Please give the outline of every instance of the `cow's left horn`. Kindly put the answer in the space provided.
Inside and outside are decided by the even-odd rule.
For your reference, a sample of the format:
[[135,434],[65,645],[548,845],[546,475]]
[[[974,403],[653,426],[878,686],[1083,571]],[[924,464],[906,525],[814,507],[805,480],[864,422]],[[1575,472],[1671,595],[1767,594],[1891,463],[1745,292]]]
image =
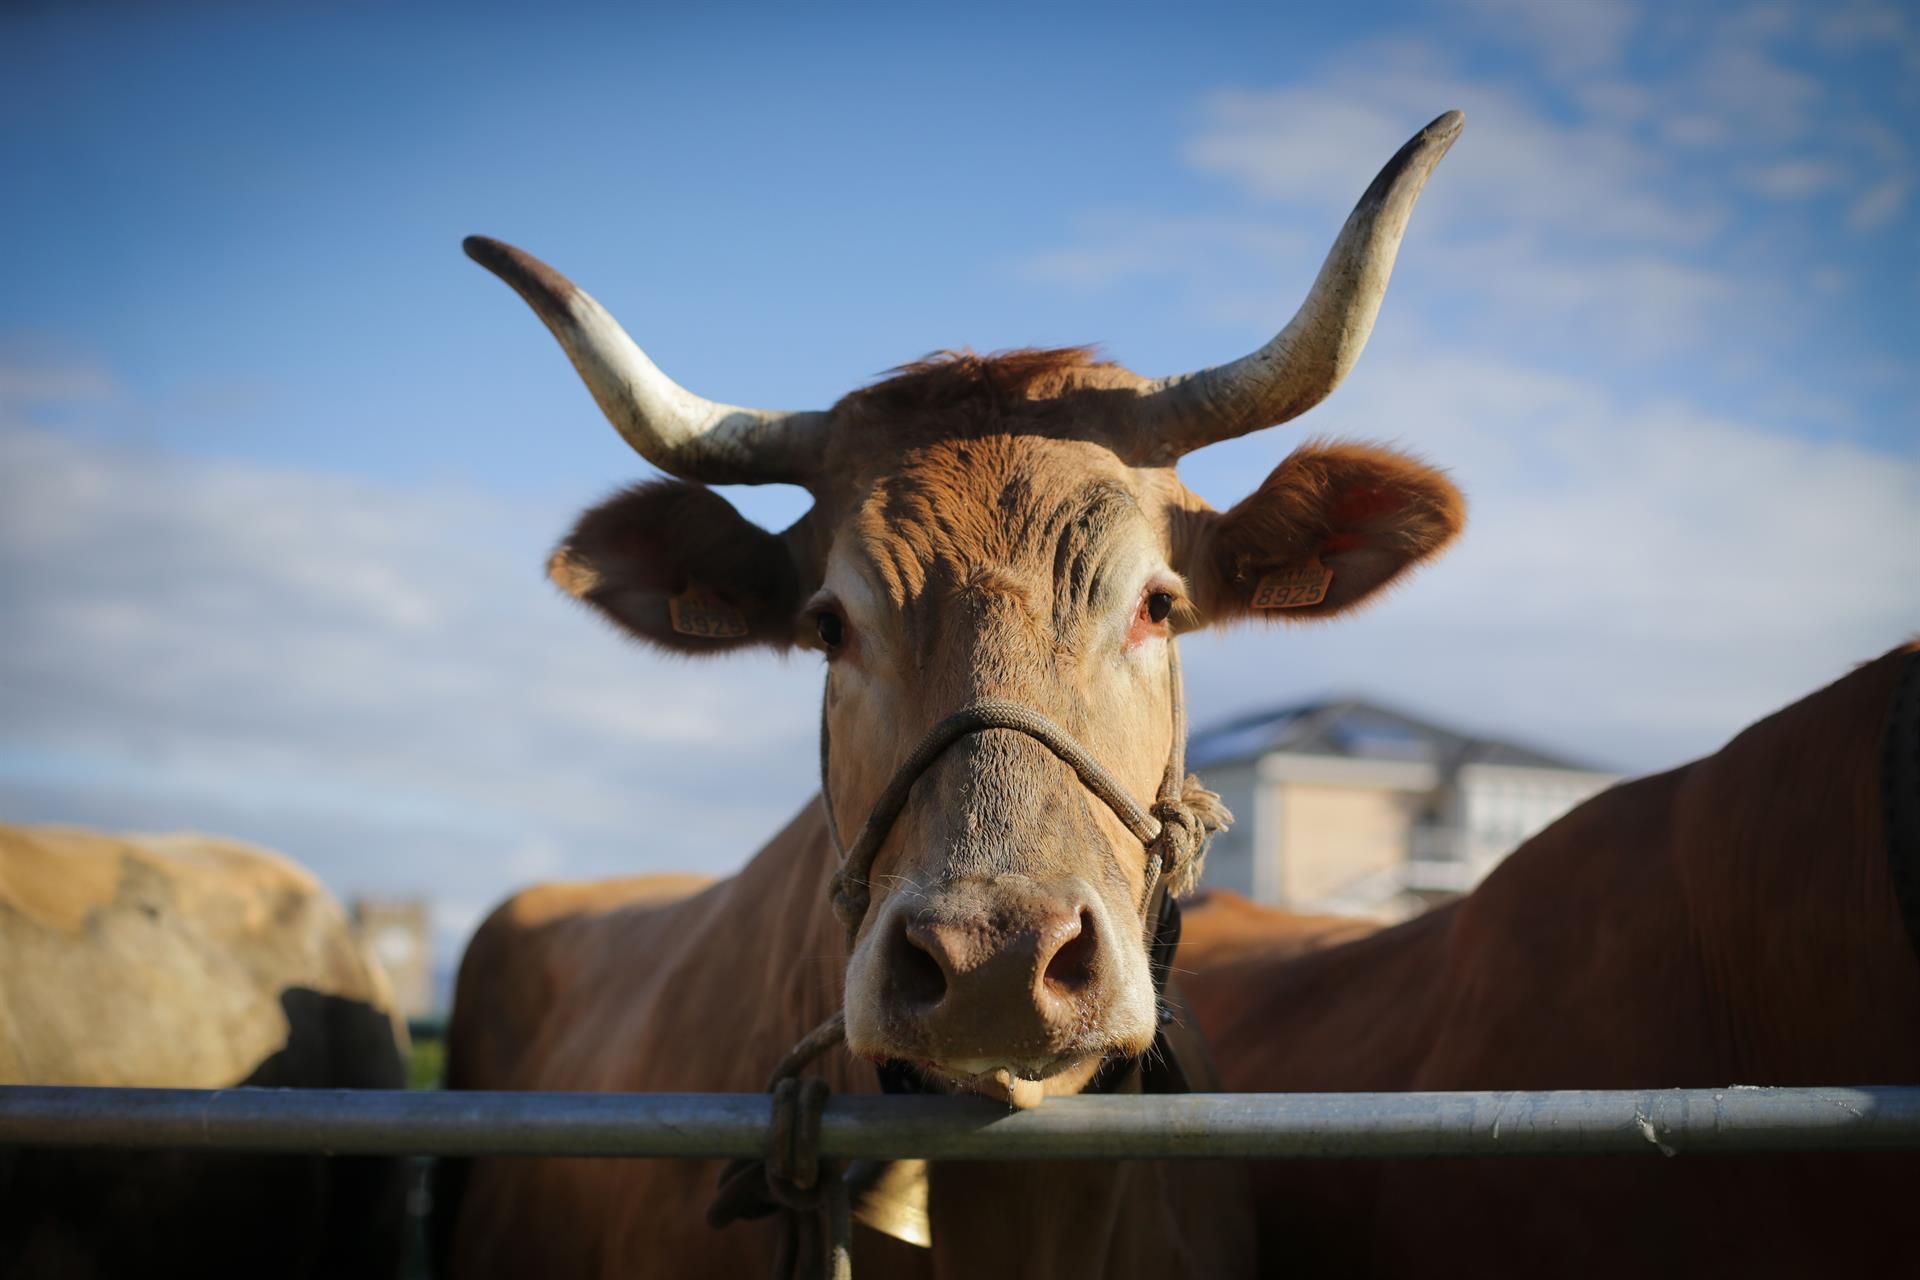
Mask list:
[[1286,327],[1261,349],[1231,363],[1158,380],[1144,394],[1139,415],[1129,421],[1123,451],[1143,461],[1169,462],[1194,449],[1287,421],[1310,409],[1332,392],[1356,362],[1372,330],[1412,208],[1432,171],[1461,132],[1465,116],[1451,110],[1430,123],[1386,164],[1350,214],[1301,308]]
[[670,475],[710,483],[807,483],[818,471],[827,415],[748,409],[707,400],[682,388],[659,369],[600,304],[558,272],[520,249],[486,237],[470,236],[462,243],[467,254],[515,289],[555,335],[607,418],[638,453]]

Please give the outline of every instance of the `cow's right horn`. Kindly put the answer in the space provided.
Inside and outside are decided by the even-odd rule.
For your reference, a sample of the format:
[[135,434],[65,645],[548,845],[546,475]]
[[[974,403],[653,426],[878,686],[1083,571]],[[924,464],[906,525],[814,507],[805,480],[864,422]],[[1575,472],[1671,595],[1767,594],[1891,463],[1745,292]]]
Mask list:
[[807,483],[818,471],[827,414],[750,409],[709,401],[688,391],[661,372],[604,308],[560,273],[520,249],[486,237],[470,236],[462,243],[467,254],[516,290],[557,338],[608,419],[632,447],[654,465],[677,477],[709,483]]
[[1129,417],[1121,451],[1140,461],[1170,463],[1189,451],[1292,419],[1326,398],[1351,369],[1370,335],[1412,209],[1432,171],[1465,125],[1462,113],[1450,110],[1430,123],[1387,163],[1353,209],[1302,306],[1287,326],[1261,349],[1230,363],[1158,380],[1144,393],[1137,412]]

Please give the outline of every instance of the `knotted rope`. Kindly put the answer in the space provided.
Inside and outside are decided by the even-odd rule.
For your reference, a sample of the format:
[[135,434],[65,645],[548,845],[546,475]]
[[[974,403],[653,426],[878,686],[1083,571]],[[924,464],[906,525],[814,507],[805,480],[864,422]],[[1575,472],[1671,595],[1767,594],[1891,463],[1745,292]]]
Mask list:
[[838,1165],[819,1159],[819,1136],[823,1110],[832,1090],[821,1077],[799,1078],[799,1072],[827,1050],[844,1042],[844,1017],[838,1011],[788,1051],[772,1073],[767,1087],[774,1097],[766,1155],[758,1159],[734,1159],[724,1169],[706,1219],[713,1228],[782,1211],[780,1242],[772,1274],[775,1280],[851,1280],[851,1224],[847,1189]]

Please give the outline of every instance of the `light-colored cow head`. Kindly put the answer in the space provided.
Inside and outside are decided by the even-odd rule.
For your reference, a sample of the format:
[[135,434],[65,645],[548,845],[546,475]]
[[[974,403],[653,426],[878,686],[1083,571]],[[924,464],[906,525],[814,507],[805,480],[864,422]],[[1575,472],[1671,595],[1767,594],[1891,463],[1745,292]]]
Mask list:
[[[1197,373],[1149,381],[1077,349],[934,357],[848,396],[827,412],[776,413],[707,402],[668,380],[591,298],[532,257],[493,241],[469,240],[468,253],[515,287],[554,332],[611,421],[642,456],[678,479],[639,485],[587,513],[550,561],[554,581],[640,638],[677,651],[714,654],[742,645],[813,648],[824,656],[830,757],[825,798],[841,832],[857,832],[896,769],[930,726],[958,708],[990,697],[1020,702],[1067,728],[1143,802],[1154,796],[1173,744],[1168,644],[1185,631],[1256,616],[1315,619],[1345,612],[1444,547],[1463,524],[1462,498],[1440,473],[1398,452],[1357,445],[1305,445],[1228,512],[1210,510],[1174,473],[1183,453],[1291,419],[1326,397],[1351,367],[1368,337],[1413,203],[1463,122],[1450,112],[1407,143],[1360,199],[1299,313],[1273,341],[1245,358]],[[996,730],[961,738],[923,774],[872,867],[872,892],[845,975],[849,1047],[972,1081],[999,1072],[1077,1090],[1104,1056],[1144,1052],[1156,1027],[1142,910],[1146,870],[1140,842],[1049,750],[1022,734]],[[814,494],[813,509],[783,534],[754,527],[703,483],[797,482]],[[1263,610],[1254,595],[1273,574],[1307,570],[1325,597],[1297,608]]]

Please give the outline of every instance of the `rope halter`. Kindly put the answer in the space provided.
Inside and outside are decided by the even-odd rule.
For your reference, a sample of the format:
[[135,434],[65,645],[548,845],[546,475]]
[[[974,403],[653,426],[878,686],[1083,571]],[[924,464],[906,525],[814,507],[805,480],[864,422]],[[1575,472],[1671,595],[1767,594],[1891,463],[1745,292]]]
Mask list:
[[1213,832],[1226,828],[1232,818],[1218,796],[1185,771],[1186,728],[1180,666],[1176,644],[1168,640],[1168,665],[1173,734],[1168,761],[1155,801],[1144,810],[1104,765],[1064,728],[1032,708],[1004,699],[986,699],[955,711],[930,728],[891,777],[850,848],[842,842],[828,791],[830,737],[824,705],[821,735],[822,804],[840,865],[830,881],[831,902],[852,947],[871,902],[870,876],[873,863],[907,802],[914,785],[950,746],[963,737],[993,729],[1021,732],[1044,746],[1073,771],[1088,791],[1101,799],[1144,847],[1147,859],[1144,890],[1139,909],[1144,928],[1153,929],[1156,901],[1163,892],[1178,898],[1199,880],[1207,844]]

